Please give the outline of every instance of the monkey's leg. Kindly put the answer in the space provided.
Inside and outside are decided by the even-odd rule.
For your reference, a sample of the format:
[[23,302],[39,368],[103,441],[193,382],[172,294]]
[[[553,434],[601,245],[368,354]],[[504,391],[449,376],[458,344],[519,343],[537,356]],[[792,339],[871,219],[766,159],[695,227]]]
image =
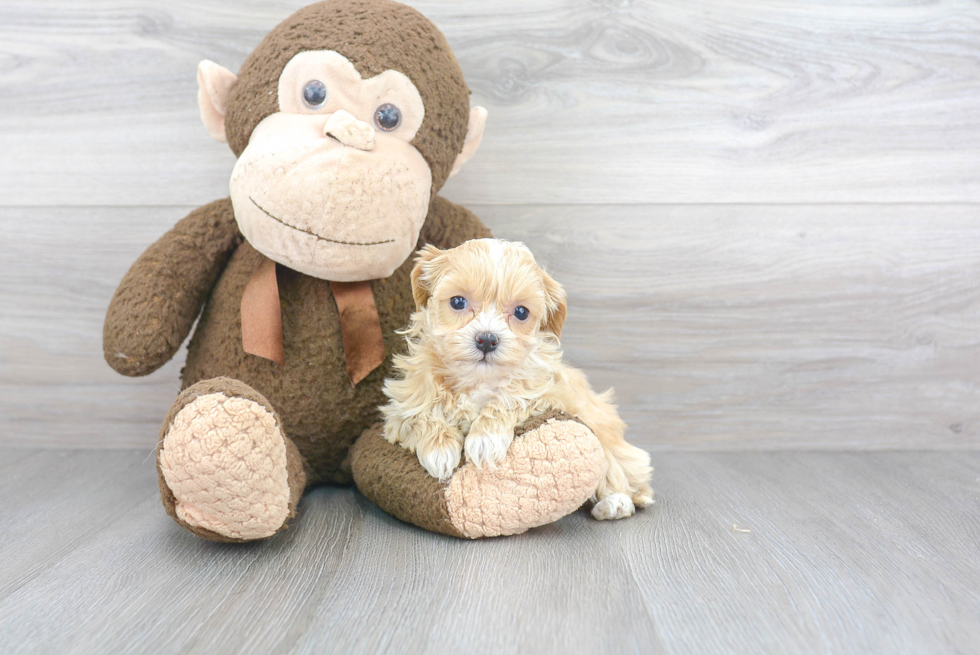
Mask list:
[[305,488],[307,476],[305,461],[293,443],[283,432],[279,418],[267,400],[248,385],[230,378],[215,378],[196,383],[179,394],[162,427],[157,450],[157,467],[162,500],[167,512],[181,526],[206,539],[228,542],[243,542],[266,538],[285,528],[287,520],[295,515],[297,503]]
[[388,513],[426,529],[458,537],[473,538],[518,534],[532,528],[551,523],[581,507],[592,495],[605,470],[604,454],[598,440],[587,427],[565,415],[555,413],[537,417],[518,427],[515,438],[504,461],[496,467],[479,469],[472,463],[463,463],[445,484],[429,476],[414,453],[383,439],[380,423],[366,431],[352,447],[351,466],[356,485],[363,494]]

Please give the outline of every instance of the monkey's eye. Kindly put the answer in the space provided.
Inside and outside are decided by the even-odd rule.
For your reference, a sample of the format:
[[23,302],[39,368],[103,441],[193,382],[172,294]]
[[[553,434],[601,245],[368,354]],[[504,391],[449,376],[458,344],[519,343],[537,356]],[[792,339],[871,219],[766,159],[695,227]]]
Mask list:
[[462,310],[467,308],[467,302],[465,298],[461,296],[455,296],[450,299],[450,306],[455,310]]
[[378,107],[375,112],[375,123],[381,130],[390,132],[395,130],[401,124],[401,112],[394,104],[387,103]]
[[318,80],[312,80],[307,82],[303,89],[303,100],[308,107],[315,109],[320,107],[326,102],[327,96],[327,89],[324,83]]
[[526,307],[522,306],[517,306],[514,311],[514,315],[518,320],[523,321],[527,319],[529,315],[529,311]]

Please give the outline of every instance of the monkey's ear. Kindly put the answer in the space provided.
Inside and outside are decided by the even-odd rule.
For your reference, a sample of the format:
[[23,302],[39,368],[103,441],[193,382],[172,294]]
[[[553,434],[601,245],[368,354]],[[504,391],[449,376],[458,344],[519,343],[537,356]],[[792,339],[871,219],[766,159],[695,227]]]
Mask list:
[[231,90],[237,80],[237,76],[227,69],[209,60],[204,60],[199,63],[197,77],[199,87],[198,98],[199,107],[202,120],[211,137],[220,142],[227,142],[225,131],[225,115]]
[[427,304],[440,269],[439,263],[445,259],[437,259],[445,252],[429,244],[419,251],[416,259],[416,263],[411,274],[411,283],[417,310],[421,310]]
[[471,109],[467,131],[462,151],[457,155],[452,169],[449,175],[451,177],[458,173],[464,164],[471,159],[476,152],[481,142],[484,132],[488,111],[482,107],[475,107]]
[[549,275],[542,271],[545,290],[545,297],[547,308],[547,315],[545,319],[545,329],[552,332],[560,338],[563,326],[567,313],[567,301],[566,294],[562,286],[558,283]]

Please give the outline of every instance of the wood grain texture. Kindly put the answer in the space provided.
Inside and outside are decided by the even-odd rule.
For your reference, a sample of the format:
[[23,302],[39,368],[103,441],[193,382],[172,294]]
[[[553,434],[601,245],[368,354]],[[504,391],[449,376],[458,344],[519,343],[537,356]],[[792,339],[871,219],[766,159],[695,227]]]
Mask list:
[[[633,441],[649,449],[978,448],[980,437],[980,218],[973,205],[659,206],[472,206],[499,236],[525,241],[568,291],[570,308],[563,339],[568,361],[585,369],[598,389],[614,386]],[[0,278],[4,312],[0,317],[0,443],[22,445],[151,447],[178,388],[183,355],[148,378],[126,379],[111,371],[102,359],[101,332],[105,309],[119,280],[138,254],[191,208],[0,208],[0,242],[7,244],[7,274]]]
[[658,504],[626,521],[600,524],[581,512],[519,537],[467,542],[428,533],[390,518],[352,490],[323,488],[305,496],[296,525],[270,542],[243,546],[206,543],[176,527],[159,506],[153,465],[144,452],[5,450],[0,451],[0,490],[5,500],[0,516],[0,646],[3,653],[178,653],[524,652],[545,653],[971,653],[980,639],[980,487],[977,480],[980,453],[661,453],[657,459]]
[[[675,0],[654,3],[629,0],[507,0],[455,2],[412,1],[446,32],[473,91],[473,102],[490,108],[490,120],[481,153],[446,190],[450,198],[468,203],[961,202],[980,202],[980,10],[974,0],[776,3],[763,1]],[[306,0],[284,2],[209,0],[198,2],[91,0],[87,2],[6,0],[0,9],[0,203],[10,205],[197,205],[226,194],[233,159],[226,146],[210,141],[196,114],[195,66],[206,57],[235,70],[267,31]]]

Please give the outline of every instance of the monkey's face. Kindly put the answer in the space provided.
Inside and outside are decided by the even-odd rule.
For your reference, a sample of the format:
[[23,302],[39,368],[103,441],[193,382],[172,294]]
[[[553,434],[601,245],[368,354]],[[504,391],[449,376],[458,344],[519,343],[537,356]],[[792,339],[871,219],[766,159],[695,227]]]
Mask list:
[[411,142],[423,122],[425,113],[421,95],[408,77],[392,69],[364,80],[348,59],[334,51],[303,51],[292,58],[282,71],[278,86],[279,111],[266,117],[256,126],[232,173],[230,193],[239,227],[250,244],[271,259],[310,276],[337,281],[357,281],[387,277],[407,259],[415,247],[428,210],[432,181],[431,168]]
[[482,138],[487,110],[469,105],[469,90],[445,37],[415,9],[391,0],[326,0],[303,7],[274,28],[243,63],[239,76],[207,59],[198,66],[198,100],[203,122],[214,139],[227,142],[238,158],[229,187],[239,228],[251,245],[274,261],[312,276],[335,281],[360,281],[390,276],[413,252],[429,208],[430,197],[476,153]]

